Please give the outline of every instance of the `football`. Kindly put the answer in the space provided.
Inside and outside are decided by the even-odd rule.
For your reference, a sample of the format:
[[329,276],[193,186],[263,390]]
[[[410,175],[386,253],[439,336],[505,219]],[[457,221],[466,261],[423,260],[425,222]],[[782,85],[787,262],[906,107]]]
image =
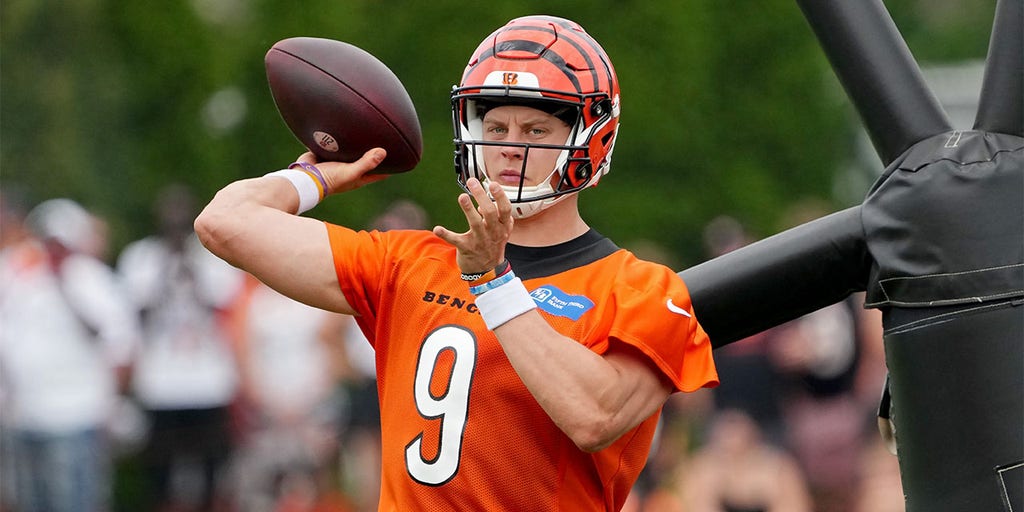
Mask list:
[[308,37],[295,37],[282,40],[273,45],[264,58],[269,87],[278,111],[293,134],[321,161],[353,162],[373,147],[383,147],[388,154],[374,173],[397,173],[409,171],[418,164],[422,153],[422,133],[413,102],[400,80],[385,64],[365,50],[344,42],[328,39]]

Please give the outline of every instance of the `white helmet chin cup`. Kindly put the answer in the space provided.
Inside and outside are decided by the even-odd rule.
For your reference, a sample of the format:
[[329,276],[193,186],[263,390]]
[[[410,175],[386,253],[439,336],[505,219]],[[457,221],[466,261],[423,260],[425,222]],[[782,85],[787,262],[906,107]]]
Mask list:
[[512,204],[512,217],[517,220],[524,219],[532,216],[542,210],[544,201],[540,200],[536,201],[521,203],[516,203]]
[[522,219],[527,218],[549,207],[562,199],[566,195],[544,198],[546,199],[528,200],[532,197],[539,197],[553,193],[553,189],[550,184],[550,175],[549,178],[539,185],[531,187],[523,187],[520,194],[520,187],[502,185],[502,188],[508,197],[513,198],[518,196],[520,201],[512,203],[512,214],[515,219]]
[[544,199],[526,202],[512,203],[512,216],[516,219],[524,219],[532,216],[573,194],[565,194]]

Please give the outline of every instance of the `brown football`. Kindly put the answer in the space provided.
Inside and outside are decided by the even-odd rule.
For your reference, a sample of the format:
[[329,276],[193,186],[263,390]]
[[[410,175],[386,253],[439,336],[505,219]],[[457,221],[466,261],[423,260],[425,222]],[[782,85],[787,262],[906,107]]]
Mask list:
[[400,80],[385,64],[365,50],[344,42],[328,39],[308,37],[295,37],[276,42],[266,54],[265,65],[269,85],[276,107],[292,133],[321,161],[355,161],[371,148],[381,147],[387,150],[387,157],[375,171],[379,173],[397,173],[409,171],[419,163],[422,152],[422,133],[413,102]]

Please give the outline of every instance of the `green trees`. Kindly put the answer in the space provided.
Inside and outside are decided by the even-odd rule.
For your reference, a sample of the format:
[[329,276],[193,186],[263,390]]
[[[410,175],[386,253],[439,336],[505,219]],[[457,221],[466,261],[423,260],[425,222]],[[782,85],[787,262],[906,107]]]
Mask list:
[[[11,0],[0,5],[0,183],[23,183],[36,198],[71,196],[109,218],[115,248],[150,231],[149,204],[159,186],[174,180],[192,185],[204,199],[230,180],[263,174],[286,165],[303,150],[277,115],[265,81],[262,56],[276,40],[299,35],[334,38],[361,46],[385,61],[406,84],[420,114],[426,146],[421,166],[414,171],[319,205],[314,215],[359,226],[391,200],[407,196],[425,205],[433,221],[459,227],[464,222],[455,204],[448,91],[461,74],[465,59],[480,40],[510,17],[543,12],[575,19],[603,43],[616,65],[623,92],[623,119],[613,170],[601,187],[585,192],[582,204],[590,220],[603,232],[624,243],[646,238],[658,241],[679,256],[680,265],[701,261],[700,229],[713,215],[732,213],[761,236],[777,232],[784,208],[801,197],[832,200],[833,175],[853,153],[853,135],[858,122],[795,2],[788,0],[757,2],[522,1],[507,5],[454,2],[367,1],[298,3],[273,0],[201,0],[162,2],[123,0]],[[911,0],[886,2],[918,59],[984,58],[994,3],[969,10],[955,8],[967,0],[942,2],[946,16]]]

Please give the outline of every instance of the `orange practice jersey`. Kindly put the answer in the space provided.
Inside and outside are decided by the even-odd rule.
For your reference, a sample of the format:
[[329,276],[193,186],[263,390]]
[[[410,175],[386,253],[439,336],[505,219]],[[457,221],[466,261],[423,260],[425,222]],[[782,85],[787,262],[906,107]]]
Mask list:
[[[580,450],[548,417],[515,373],[494,335],[485,326],[457,266],[455,249],[428,231],[359,232],[327,224],[339,282],[348,301],[358,313],[357,322],[375,348],[381,409],[383,470],[380,511],[410,511],[599,511],[620,509],[648,456],[658,414],[653,415],[607,448],[592,454]],[[528,248],[509,245],[505,252],[551,327],[600,354],[608,350],[610,343],[623,342],[639,348],[679,391],[691,391],[718,383],[709,340],[694,317],[683,280],[667,267],[642,261],[593,231],[577,240],[551,248]]]

